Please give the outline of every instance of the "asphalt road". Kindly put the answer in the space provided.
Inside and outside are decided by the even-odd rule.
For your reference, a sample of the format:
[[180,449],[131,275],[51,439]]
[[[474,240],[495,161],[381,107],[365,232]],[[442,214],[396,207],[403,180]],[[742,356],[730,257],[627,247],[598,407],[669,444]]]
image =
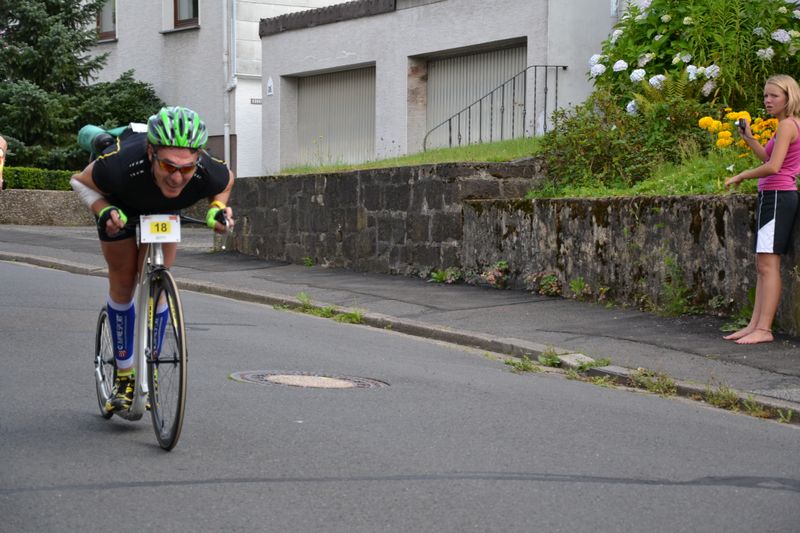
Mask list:
[[[179,446],[169,454],[158,448],[148,418],[136,423],[101,419],[95,403],[91,359],[96,314],[106,289],[104,279],[0,262],[0,531],[103,531],[133,528],[146,531],[314,531],[347,532],[582,531],[793,532],[800,521],[800,475],[797,428],[708,408],[698,403],[599,387],[547,374],[513,375],[507,366],[483,353],[411,337],[188,292],[184,293],[190,352],[190,379],[187,415]],[[241,383],[229,379],[230,373],[248,370],[371,378],[389,386],[338,390]]]

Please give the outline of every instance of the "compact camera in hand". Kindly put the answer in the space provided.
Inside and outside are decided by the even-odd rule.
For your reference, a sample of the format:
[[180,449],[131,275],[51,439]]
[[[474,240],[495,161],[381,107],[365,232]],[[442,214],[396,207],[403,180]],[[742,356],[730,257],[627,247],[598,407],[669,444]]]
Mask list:
[[739,129],[744,130],[746,127],[747,123],[746,119],[742,118],[740,118],[736,120],[735,124]]

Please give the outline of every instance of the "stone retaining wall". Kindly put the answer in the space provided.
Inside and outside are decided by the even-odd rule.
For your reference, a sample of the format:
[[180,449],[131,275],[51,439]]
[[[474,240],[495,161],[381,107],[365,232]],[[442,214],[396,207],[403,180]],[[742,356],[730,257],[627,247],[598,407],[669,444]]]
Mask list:
[[527,162],[523,164],[452,164],[359,171],[343,173],[241,179],[236,182],[230,202],[236,209],[238,221],[234,247],[244,253],[260,257],[298,263],[308,259],[315,263],[366,271],[407,274],[461,264],[462,208],[464,200],[487,198],[514,198],[522,196],[543,176],[539,162]]
[[[573,296],[570,284],[583,280],[589,297],[595,298],[604,293],[612,300],[646,308],[663,307],[678,298],[704,311],[733,311],[747,301],[749,290],[756,285],[753,248],[755,195],[730,195],[725,196],[607,198],[603,199],[562,199],[466,202],[464,210],[464,228],[462,268],[479,272],[500,260],[507,260],[516,286],[524,286],[527,279],[543,272],[552,273],[558,278],[564,296]],[[782,259],[783,293],[777,319],[780,328],[795,335],[800,334],[800,253],[795,251]],[[800,237],[800,220],[798,216],[793,234]]]
[[[501,259],[510,264],[512,286],[525,287],[527,278],[546,271],[559,279],[563,296],[571,296],[570,282],[584,281],[591,299],[603,294],[615,301],[643,307],[664,306],[672,293],[683,291],[687,303],[708,311],[730,311],[741,306],[756,281],[752,248],[754,195],[579,199],[519,200],[544,175],[538,162],[522,164],[476,165],[452,164],[316,175],[238,179],[230,202],[236,212],[237,224],[230,248],[267,259],[299,263],[310,260],[318,264],[384,273],[415,275],[453,266],[478,274]],[[87,210],[73,192],[10,190],[0,192],[0,224],[88,225],[94,223]],[[800,249],[784,257],[782,264],[783,291],[776,324],[785,332],[800,336]],[[193,216],[204,215],[204,201],[194,208]],[[795,241],[800,234],[800,216],[794,229]]]
[[[95,225],[95,221],[89,210],[76,193],[69,191],[58,191],[23,189],[9,189],[0,192],[0,224],[36,225],[75,226]],[[202,201],[183,212],[192,217],[204,219],[208,203]]]
[[57,191],[8,189],[0,193],[0,224],[43,225],[70,226],[94,225],[94,220],[88,209],[73,191]]

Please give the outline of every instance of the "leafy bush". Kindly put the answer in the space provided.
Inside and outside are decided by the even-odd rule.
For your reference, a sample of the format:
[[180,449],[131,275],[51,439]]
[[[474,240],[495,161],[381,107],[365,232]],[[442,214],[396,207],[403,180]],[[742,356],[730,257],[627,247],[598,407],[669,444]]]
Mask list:
[[53,170],[23,167],[5,167],[3,176],[9,188],[16,189],[33,189],[56,190],[72,190],[69,181],[74,172],[63,170]]
[[764,82],[772,73],[785,73],[798,78],[800,66],[796,56],[800,46],[800,10],[795,3],[784,0],[701,0],[690,2],[682,0],[647,0],[639,2],[643,7],[631,4],[607,40],[603,42],[601,52],[590,59],[590,75],[598,88],[610,89],[619,101],[631,100],[647,86],[659,86],[666,80],[688,75],[691,91],[696,98],[709,101],[720,100],[730,106],[746,108],[760,102]]
[[645,100],[635,115],[619,107],[610,91],[597,89],[587,102],[571,110],[559,110],[554,115],[554,128],[545,135],[541,143],[548,170],[549,182],[546,186],[558,192],[564,185],[577,186],[629,187],[648,178],[657,166],[670,162],[680,162],[683,154],[692,147],[707,152],[711,144],[707,134],[697,126],[697,120],[709,110],[699,103],[679,97]]

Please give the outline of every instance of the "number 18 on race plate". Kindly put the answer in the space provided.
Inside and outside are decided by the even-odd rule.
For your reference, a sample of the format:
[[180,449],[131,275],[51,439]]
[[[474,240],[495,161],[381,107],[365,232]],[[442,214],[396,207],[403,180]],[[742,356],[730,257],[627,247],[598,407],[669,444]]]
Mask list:
[[180,219],[178,215],[142,215],[140,218],[140,242],[145,243],[157,243],[180,242],[181,238],[180,231]]

